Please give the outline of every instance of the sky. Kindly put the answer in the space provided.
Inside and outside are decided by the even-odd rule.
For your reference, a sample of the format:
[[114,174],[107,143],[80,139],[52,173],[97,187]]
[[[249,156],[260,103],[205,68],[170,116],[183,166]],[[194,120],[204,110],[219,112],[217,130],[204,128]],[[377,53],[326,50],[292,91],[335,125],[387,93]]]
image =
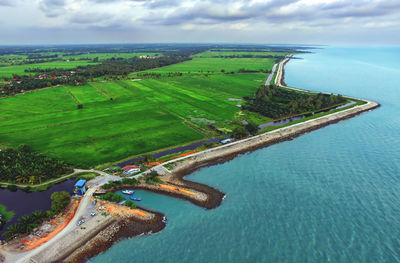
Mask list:
[[216,43],[302,44],[355,45],[400,45],[400,0],[246,0],[131,0],[0,0],[0,44],[66,44],[99,43],[201,42]]

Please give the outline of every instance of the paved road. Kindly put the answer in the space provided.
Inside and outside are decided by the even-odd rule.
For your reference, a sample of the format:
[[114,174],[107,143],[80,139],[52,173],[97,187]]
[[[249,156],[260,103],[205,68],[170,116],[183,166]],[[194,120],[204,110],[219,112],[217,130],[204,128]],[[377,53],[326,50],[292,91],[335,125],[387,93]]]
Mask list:
[[21,263],[30,262],[30,258],[46,249],[51,247],[55,243],[66,235],[67,235],[77,227],[76,224],[81,217],[86,216],[90,212],[92,208],[90,199],[95,190],[102,185],[110,181],[115,180],[120,180],[121,178],[116,176],[110,175],[101,171],[96,170],[92,170],[74,169],[74,173],[89,172],[94,172],[100,174],[101,176],[95,178],[90,181],[90,186],[91,186],[83,197],[74,217],[68,225],[59,233],[53,238],[39,247],[31,251],[20,253],[12,253],[8,252],[4,253],[6,256],[6,262]]
[[267,79],[265,83],[265,87],[266,86],[270,85],[270,83],[272,79],[272,78],[274,75],[277,65],[278,64],[274,64],[272,70]]

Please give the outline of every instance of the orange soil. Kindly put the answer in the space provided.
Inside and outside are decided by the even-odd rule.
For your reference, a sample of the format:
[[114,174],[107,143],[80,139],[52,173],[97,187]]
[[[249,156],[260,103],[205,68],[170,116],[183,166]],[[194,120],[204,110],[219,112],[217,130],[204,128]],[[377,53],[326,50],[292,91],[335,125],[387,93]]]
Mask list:
[[51,239],[64,229],[70,222],[73,218],[76,212],[79,205],[80,201],[76,203],[75,203],[71,209],[69,211],[66,216],[64,221],[53,231],[47,235],[46,235],[41,238],[36,238],[32,241],[25,242],[27,243],[27,248],[23,250],[25,251],[29,251],[34,249],[40,246],[45,243]]
[[138,215],[143,217],[147,216],[147,213],[144,212],[140,210],[136,209],[134,209],[133,212]]
[[146,165],[149,169],[150,168],[157,165],[161,164],[163,162],[155,161],[153,162],[151,162]]
[[181,192],[192,195],[195,193],[188,190],[174,186],[162,184],[158,185],[162,188],[168,189],[174,191]]
[[133,213],[140,216],[144,217],[147,216],[147,213],[138,209],[129,210],[131,209],[127,207],[124,207],[118,206],[111,204],[105,204],[106,207],[108,212],[110,213],[121,214],[121,213],[123,214],[127,212],[128,210],[128,213]]
[[171,159],[187,156],[193,154],[199,151],[195,150],[194,150],[189,152],[188,152],[180,154],[180,155],[175,156],[171,158],[169,159]]

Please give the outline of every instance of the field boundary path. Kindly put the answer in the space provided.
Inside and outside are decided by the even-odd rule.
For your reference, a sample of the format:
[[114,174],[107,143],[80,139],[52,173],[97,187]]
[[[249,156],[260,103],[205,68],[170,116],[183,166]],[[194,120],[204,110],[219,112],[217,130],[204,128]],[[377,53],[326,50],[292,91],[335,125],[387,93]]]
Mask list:
[[67,175],[54,179],[45,182],[40,184],[31,185],[21,184],[17,184],[5,182],[0,182],[1,185],[14,185],[21,188],[32,187],[38,187],[43,186],[60,181],[68,178],[80,173],[88,172],[89,173],[96,173],[100,175],[109,175],[101,171],[95,170],[76,169],[73,170],[75,171]]
[[66,86],[65,89],[65,90],[70,97],[79,105],[80,103],[78,100],[71,92]]

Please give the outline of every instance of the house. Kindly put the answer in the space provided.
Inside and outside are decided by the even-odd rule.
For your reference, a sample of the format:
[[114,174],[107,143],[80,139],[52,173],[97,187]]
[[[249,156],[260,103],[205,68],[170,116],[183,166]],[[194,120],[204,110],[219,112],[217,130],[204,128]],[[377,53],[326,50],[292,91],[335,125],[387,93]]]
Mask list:
[[129,175],[140,171],[140,167],[136,165],[128,165],[122,168],[124,172],[124,174]]
[[83,195],[85,194],[86,190],[85,183],[86,185],[86,180],[82,179],[77,181],[74,187],[75,187],[74,193],[75,193],[82,196]]

